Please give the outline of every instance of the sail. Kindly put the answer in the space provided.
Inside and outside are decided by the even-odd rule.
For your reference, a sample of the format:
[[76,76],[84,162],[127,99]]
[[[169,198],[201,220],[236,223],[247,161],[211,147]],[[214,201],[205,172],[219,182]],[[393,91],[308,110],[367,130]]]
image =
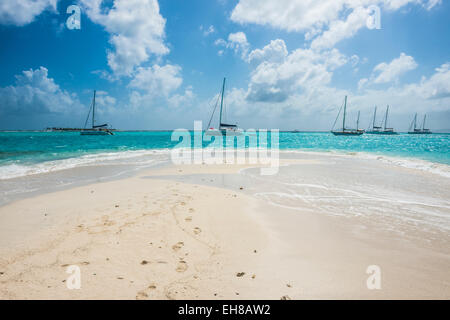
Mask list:
[[[89,111],[88,115],[85,122],[84,129],[81,133],[81,135],[113,135],[112,131],[108,129],[108,124],[104,124],[98,125],[95,124],[95,117],[96,95],[96,90],[94,90],[94,94],[92,102]],[[92,117],[91,130],[86,129],[87,125],[87,124],[91,115],[92,112]]]
[[225,90],[226,78],[224,78],[223,83],[221,95],[220,113],[219,126],[221,128],[235,128],[239,127],[237,125],[227,124],[222,122],[222,118],[224,109],[224,96]]

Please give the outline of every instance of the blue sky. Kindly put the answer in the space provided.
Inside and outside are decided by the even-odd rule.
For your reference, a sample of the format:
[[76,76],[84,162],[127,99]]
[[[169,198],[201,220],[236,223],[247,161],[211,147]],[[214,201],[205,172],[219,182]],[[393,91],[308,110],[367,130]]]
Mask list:
[[[222,0],[213,1],[199,0],[89,0],[25,0],[21,1],[4,0],[0,5],[0,129],[42,129],[49,126],[83,126],[93,90],[98,90],[98,115],[100,122],[108,122],[118,129],[161,129],[192,128],[194,120],[208,121],[214,100],[220,89],[222,78],[227,77],[227,119],[245,128],[269,128],[315,130],[329,130],[345,95],[349,95],[349,118],[352,122],[360,109],[362,127],[367,127],[375,105],[383,110],[388,103],[391,107],[390,124],[400,130],[407,130],[414,113],[428,114],[429,126],[436,130],[450,128],[450,6],[448,2],[436,0]],[[72,3],[81,7],[81,30],[69,30],[64,23],[70,15],[65,11]],[[374,15],[369,6],[379,7],[381,14],[381,29],[368,28],[367,21]]]

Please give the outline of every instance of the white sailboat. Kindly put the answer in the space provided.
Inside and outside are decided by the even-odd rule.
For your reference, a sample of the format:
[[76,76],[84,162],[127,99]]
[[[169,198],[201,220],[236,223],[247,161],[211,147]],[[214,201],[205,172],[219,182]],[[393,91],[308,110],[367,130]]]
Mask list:
[[220,105],[219,128],[210,127],[215,111],[217,107],[217,101],[215,106],[206,131],[205,132],[206,135],[216,136],[221,135],[234,136],[238,135],[242,135],[243,130],[236,125],[232,124],[227,124],[223,122],[224,100],[225,90],[226,78],[224,78],[223,83],[222,90],[220,96],[221,98]]
[[412,123],[411,123],[408,134],[432,134],[431,130],[425,128],[426,120],[426,115],[425,113],[422,125],[422,128],[417,128],[417,113],[416,113]]
[[[365,131],[358,128],[356,129],[352,129],[346,128],[346,118],[347,100],[347,96],[345,96],[344,104],[342,128],[339,130],[334,130],[334,128],[339,117],[341,110],[340,110],[333,126],[332,133],[337,136],[358,136],[363,135]],[[357,127],[359,126],[359,112],[358,114]],[[342,110],[342,105],[341,108]]]
[[381,126],[375,126],[376,118],[377,107],[375,107],[372,126],[371,130],[366,131],[369,134],[374,134],[391,135],[395,135],[399,133],[395,132],[393,128],[388,128],[387,126],[389,111],[389,105],[388,105],[386,110],[384,122],[384,128],[383,126],[383,122]]
[[[96,92],[94,89],[94,94],[92,104],[91,102],[91,107],[88,114],[83,131],[81,131],[81,135],[114,135],[114,133],[108,128],[108,124],[96,125],[95,124],[95,112],[96,96]],[[91,110],[92,112],[92,128],[86,130],[86,126],[90,116]]]

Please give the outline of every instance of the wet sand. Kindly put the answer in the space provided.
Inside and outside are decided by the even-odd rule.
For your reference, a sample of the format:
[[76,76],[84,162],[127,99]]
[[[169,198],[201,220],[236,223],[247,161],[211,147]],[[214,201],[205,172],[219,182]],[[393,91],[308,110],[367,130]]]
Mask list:
[[[0,208],[0,299],[325,299],[450,299],[450,238],[448,230],[448,179],[410,169],[398,168],[365,160],[311,156],[306,158],[285,160],[278,176],[260,177],[257,169],[242,165],[219,165],[171,166],[148,170],[133,177],[72,188],[16,201]],[[381,290],[369,290],[366,283],[369,276],[366,271],[370,265],[379,265],[381,272]],[[67,289],[67,267],[77,265],[81,271],[81,290]],[[422,183],[424,191],[417,193],[409,182]],[[373,175],[383,169],[382,177]],[[420,217],[429,211],[431,216]]]

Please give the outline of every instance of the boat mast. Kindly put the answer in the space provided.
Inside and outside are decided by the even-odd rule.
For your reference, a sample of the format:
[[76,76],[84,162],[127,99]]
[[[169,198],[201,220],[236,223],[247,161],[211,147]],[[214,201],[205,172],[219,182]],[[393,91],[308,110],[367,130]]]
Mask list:
[[389,110],[389,106],[388,104],[386,111],[384,126],[384,130],[386,131],[387,126],[388,114]]
[[347,96],[345,96],[344,110],[343,117],[343,131],[345,131],[345,126],[346,114],[347,100]]
[[426,119],[426,115],[425,113],[423,122],[423,126],[422,130],[425,131],[425,125]]
[[375,127],[376,116],[377,110],[377,106],[375,106],[375,108],[373,120],[373,124],[372,128],[374,131]]
[[220,119],[219,128],[222,124],[222,116],[223,106],[224,94],[226,78],[224,78],[223,83],[221,98],[221,102],[220,115]]
[[416,130],[417,126],[417,114],[416,112],[414,119],[414,132]]
[[360,116],[360,111],[358,111],[357,125],[356,129],[359,130],[359,126]]
[[95,124],[95,104],[96,94],[96,90],[94,90],[93,106],[92,124],[92,128],[94,128]]

